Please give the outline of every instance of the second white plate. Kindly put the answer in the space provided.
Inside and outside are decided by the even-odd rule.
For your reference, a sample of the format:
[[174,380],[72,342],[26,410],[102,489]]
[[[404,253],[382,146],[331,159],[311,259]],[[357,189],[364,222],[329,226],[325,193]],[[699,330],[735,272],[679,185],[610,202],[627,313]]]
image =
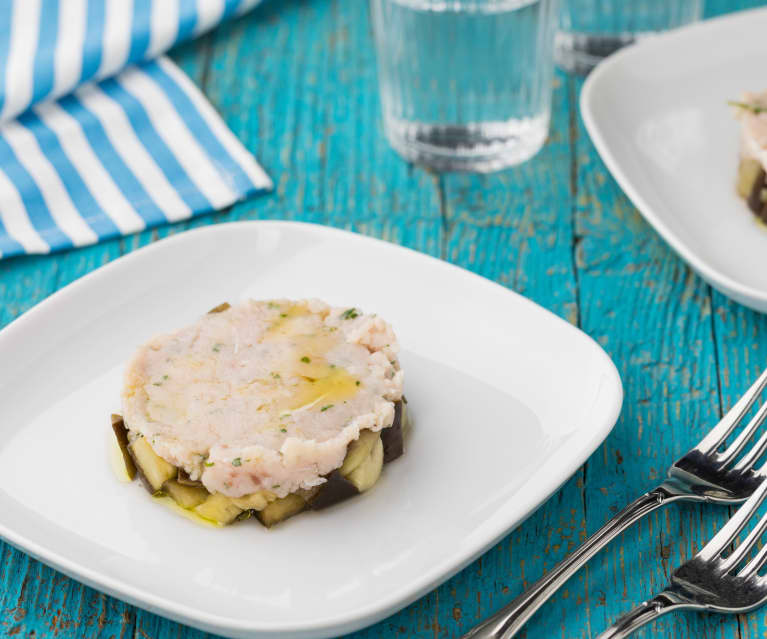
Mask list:
[[767,232],[735,192],[740,133],[727,101],[738,98],[743,91],[767,90],[767,8],[733,14],[654,37],[615,54],[599,65],[585,82],[581,97],[581,110],[586,128],[610,172],[645,218],[702,277],[726,295],[761,312],[767,312]]
[[[577,469],[609,433],[620,410],[622,393],[617,371],[602,349],[585,334],[524,298],[464,270],[396,246],[349,233],[305,224],[253,222],[211,227],[178,235],[121,258],[60,291],[0,332],[0,530],[0,534],[16,546],[84,582],[153,611],[212,632],[239,637],[324,637],[352,631],[394,612],[452,575],[519,523]],[[406,390],[415,424],[404,456],[386,467],[383,477],[370,492],[325,511],[305,513],[269,531],[251,520],[218,530],[199,526],[153,502],[138,484],[119,484],[108,465],[109,413],[118,409],[122,368],[136,346],[154,334],[188,323],[221,301],[248,298],[319,297],[337,305],[356,305],[387,317],[400,336]]]

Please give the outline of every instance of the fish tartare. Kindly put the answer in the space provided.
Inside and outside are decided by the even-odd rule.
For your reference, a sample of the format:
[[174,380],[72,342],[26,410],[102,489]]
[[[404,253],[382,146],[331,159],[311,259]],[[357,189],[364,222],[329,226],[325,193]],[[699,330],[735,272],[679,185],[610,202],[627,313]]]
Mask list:
[[737,188],[739,195],[745,199],[749,207],[762,221],[767,222],[767,91],[760,93],[745,93],[739,101],[729,103],[735,108],[737,117],[741,123],[741,158],[739,167]]
[[306,508],[322,508],[369,489],[380,476],[382,465],[403,453],[402,428],[404,423],[403,374],[397,358],[398,340],[388,322],[355,308],[333,308],[318,300],[272,300],[220,305],[191,325],[154,338],[140,347],[126,368],[122,393],[122,417],[113,416],[113,425],[130,475],[137,471],[151,493],[163,493],[204,518],[225,524],[253,513],[268,526]]

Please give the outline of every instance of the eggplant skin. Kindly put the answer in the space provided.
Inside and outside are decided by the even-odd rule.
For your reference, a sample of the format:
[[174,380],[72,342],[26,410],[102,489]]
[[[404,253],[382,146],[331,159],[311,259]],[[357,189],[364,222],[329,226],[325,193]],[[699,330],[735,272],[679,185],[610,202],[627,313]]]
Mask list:
[[281,522],[297,514],[306,508],[306,501],[299,495],[295,493],[291,493],[268,504],[267,507],[260,511],[254,511],[255,516],[265,528],[270,528],[276,524]]
[[326,476],[327,481],[321,485],[319,490],[315,496],[309,501],[308,506],[314,510],[320,510],[336,504],[359,494],[359,491],[356,486],[342,475],[338,469]]
[[137,474],[142,484],[149,493],[153,496],[159,492],[152,484],[148,479],[144,473],[131,449],[129,448],[130,453],[134,466],[137,470]]
[[[313,510],[320,510],[344,501],[359,494],[359,490],[354,484],[341,474],[340,468],[325,476],[327,482],[321,485],[318,492],[308,503],[308,507]],[[401,456],[404,452],[403,422],[404,422],[405,409],[403,401],[396,401],[395,406],[395,414],[392,426],[381,430],[380,436],[383,447],[383,463],[385,464],[394,460]]]
[[762,169],[758,175],[747,198],[747,203],[750,209],[760,218],[767,223],[767,202],[762,194],[767,193],[767,173]]
[[169,496],[181,507],[187,509],[192,509],[206,501],[209,495],[208,491],[202,487],[185,485],[177,480],[170,479],[163,484],[162,492]]
[[753,158],[742,158],[739,165],[736,187],[738,195],[745,199],[749,208],[758,218],[767,223],[767,173],[759,161]]
[[141,437],[132,441],[128,448],[137,469],[138,474],[147,490],[153,495],[161,491],[166,481],[177,477],[178,469],[156,454],[145,438]]
[[115,414],[111,414],[111,421],[112,427],[123,458],[127,474],[130,480],[134,480],[137,472],[137,469],[132,456],[129,450],[128,432],[121,415]]
[[400,457],[404,452],[403,425],[404,406],[402,400],[395,402],[395,414],[392,426],[381,430],[381,440],[383,445],[384,453],[383,463],[386,464]]

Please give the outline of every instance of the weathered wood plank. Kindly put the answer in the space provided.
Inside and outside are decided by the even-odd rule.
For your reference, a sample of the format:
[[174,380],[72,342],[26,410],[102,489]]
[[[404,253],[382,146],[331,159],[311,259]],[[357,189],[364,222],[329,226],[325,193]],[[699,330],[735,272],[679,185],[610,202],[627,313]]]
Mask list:
[[[495,280],[535,300],[573,323],[578,324],[578,293],[572,250],[574,204],[571,180],[570,97],[565,74],[558,74],[555,80],[552,133],[544,149],[529,163],[490,176],[447,175],[443,178],[445,189],[445,217],[448,229],[446,256],[448,260]],[[581,490],[583,475],[580,471],[546,504],[516,531],[483,556],[481,560],[452,579],[433,593],[441,605],[432,607],[433,626],[441,630],[440,636],[456,637],[518,594],[523,588],[565,555],[583,537],[585,520]],[[544,614],[538,616],[528,636],[560,637],[564,622],[562,601],[571,601],[571,590],[560,592]]]
[[[725,410],[733,404],[753,381],[767,366],[767,341],[764,337],[767,333],[767,316],[756,313],[735,303],[714,290],[712,319],[717,348],[717,355],[720,372],[719,381],[723,406]],[[755,611],[747,615],[739,616],[740,636],[744,639],[764,636],[767,620],[763,611]]]
[[34,637],[38,639],[46,637],[82,637],[131,639],[132,635],[134,613],[131,607],[116,599],[109,597],[66,577],[7,545],[3,543],[0,547],[0,637]]
[[[579,274],[584,329],[600,341],[619,366],[626,390],[623,416],[601,450],[588,461],[592,480],[587,484],[590,530],[600,525],[599,513],[622,506],[641,486],[651,488],[671,462],[696,442],[740,395],[767,361],[767,347],[757,336],[765,318],[725,299],[693,274],[634,211],[606,171],[580,125],[579,164],[579,195],[594,199],[578,212]],[[605,607],[594,611],[596,632],[628,607],[648,597],[664,585],[670,571],[697,551],[726,519],[733,509],[684,504],[669,508],[635,527],[589,568],[595,586],[621,595],[607,598]],[[737,618],[688,614],[669,616],[639,633],[637,637],[716,637],[761,636],[766,625],[763,613],[755,612],[740,622]],[[754,1],[734,2],[715,0],[707,2],[707,16],[762,5]],[[635,288],[633,296],[625,287]],[[587,299],[591,289],[595,299]]]
[[[641,218],[608,174],[579,121],[575,150],[578,172],[576,246],[582,327],[603,345],[620,369],[625,391],[624,412],[611,436],[589,462],[585,491],[589,532],[603,524],[606,514],[617,510],[644,491],[657,485],[669,464],[695,444],[719,419],[719,403],[709,287],[694,275]],[[627,608],[643,600],[663,586],[671,568],[690,556],[728,516],[727,509],[669,506],[628,531],[588,567],[589,585],[588,600],[603,603],[591,610],[591,626],[596,632]],[[637,636],[698,637],[711,636],[721,620],[694,615],[671,615]]]
[[280,3],[268,2],[241,21],[224,26],[215,34],[206,91],[237,136],[253,151],[276,182],[275,194],[238,204],[227,213],[214,215],[216,221],[262,218],[296,219],[347,228],[400,243],[434,255],[440,252],[442,230],[436,177],[406,164],[391,151],[382,135],[375,79],[375,63],[368,23],[366,2],[344,3],[334,0],[296,0]]

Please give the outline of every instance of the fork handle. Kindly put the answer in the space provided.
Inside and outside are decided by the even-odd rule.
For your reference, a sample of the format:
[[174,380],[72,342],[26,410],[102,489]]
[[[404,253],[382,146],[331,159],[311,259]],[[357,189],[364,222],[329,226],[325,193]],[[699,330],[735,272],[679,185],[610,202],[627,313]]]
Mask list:
[[669,502],[680,498],[680,496],[661,486],[643,495],[623,509],[548,573],[515,599],[492,616],[465,634],[462,639],[508,639],[516,634],[532,615],[576,572],[592,557],[613,539],[641,518]]
[[664,591],[649,600],[644,602],[619,618],[595,639],[627,639],[633,632],[641,627],[654,621],[663,615],[675,610],[695,608],[696,607],[677,598],[672,592]]

